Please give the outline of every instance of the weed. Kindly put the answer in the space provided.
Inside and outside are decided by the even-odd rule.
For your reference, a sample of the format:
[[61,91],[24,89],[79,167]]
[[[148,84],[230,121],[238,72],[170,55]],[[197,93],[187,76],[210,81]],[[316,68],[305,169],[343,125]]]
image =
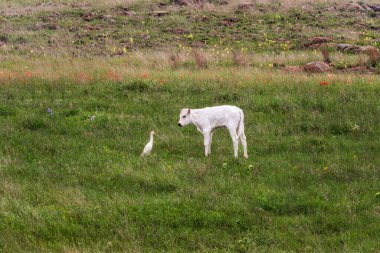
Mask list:
[[0,105],[0,116],[11,116],[15,115],[15,111],[10,107],[5,105]]
[[150,83],[149,81],[141,80],[134,80],[128,84],[124,85],[124,84],[119,87],[119,90],[123,92],[130,91],[144,92],[148,91],[150,87]]
[[44,129],[48,128],[49,125],[47,123],[43,118],[39,117],[35,117],[31,116],[33,117],[29,117],[24,120],[23,119],[22,125],[24,128],[30,130],[35,131],[40,129]]
[[197,49],[193,49],[192,51],[192,55],[195,61],[196,65],[200,68],[207,68],[207,60],[205,56],[201,51]]
[[325,63],[330,64],[331,62],[330,55],[328,49],[325,45],[323,45],[319,48],[323,56],[323,60]]
[[178,54],[174,54],[170,55],[170,57],[171,65],[175,68],[177,68],[181,65],[182,61],[181,56],[177,53]]
[[232,54],[232,60],[234,65],[237,66],[246,66],[248,65],[248,61],[244,55],[237,51],[234,51]]
[[378,49],[374,47],[369,47],[365,52],[368,56],[368,64],[373,67],[375,67],[380,61],[380,53]]

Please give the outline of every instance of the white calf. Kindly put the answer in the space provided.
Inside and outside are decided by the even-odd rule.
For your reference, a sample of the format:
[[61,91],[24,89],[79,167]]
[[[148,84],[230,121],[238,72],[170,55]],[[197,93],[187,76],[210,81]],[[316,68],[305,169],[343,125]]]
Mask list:
[[224,105],[222,106],[208,107],[201,109],[181,109],[180,116],[178,124],[181,127],[185,126],[189,124],[194,124],[197,128],[204,136],[205,156],[208,156],[211,152],[211,147],[213,131],[218,128],[224,127],[228,129],[230,133],[231,137],[233,141],[234,155],[237,159],[238,155],[238,141],[239,136],[244,150],[244,157],[248,159],[246,137],[244,131],[244,115],[243,110],[235,106]]

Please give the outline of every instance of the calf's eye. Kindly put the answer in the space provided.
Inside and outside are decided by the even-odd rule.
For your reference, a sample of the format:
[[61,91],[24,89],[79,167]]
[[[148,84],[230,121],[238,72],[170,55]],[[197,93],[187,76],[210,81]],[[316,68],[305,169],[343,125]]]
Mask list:
[[182,118],[185,118],[187,116],[182,116]]

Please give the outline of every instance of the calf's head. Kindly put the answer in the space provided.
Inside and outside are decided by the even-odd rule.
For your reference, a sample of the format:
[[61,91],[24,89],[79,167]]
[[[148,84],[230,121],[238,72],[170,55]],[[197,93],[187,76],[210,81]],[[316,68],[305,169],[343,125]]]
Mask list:
[[191,110],[189,109],[182,109],[180,113],[179,119],[178,126],[182,127],[187,125],[191,123],[192,121],[190,115]]

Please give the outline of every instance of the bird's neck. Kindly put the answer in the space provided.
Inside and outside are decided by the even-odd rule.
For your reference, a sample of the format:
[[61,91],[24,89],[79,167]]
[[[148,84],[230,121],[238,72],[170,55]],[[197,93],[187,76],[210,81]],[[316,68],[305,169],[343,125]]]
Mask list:
[[150,141],[153,142],[153,134],[151,134],[150,137]]

